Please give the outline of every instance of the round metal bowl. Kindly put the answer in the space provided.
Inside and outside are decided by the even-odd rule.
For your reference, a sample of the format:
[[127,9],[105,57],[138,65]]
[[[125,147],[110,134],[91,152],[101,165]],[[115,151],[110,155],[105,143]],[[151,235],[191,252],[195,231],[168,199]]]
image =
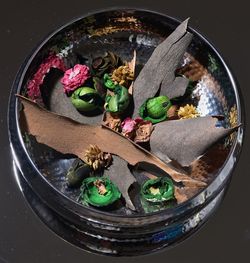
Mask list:
[[[63,175],[70,163],[71,159],[45,146],[35,143],[31,146],[24,142],[19,125],[19,103],[14,94],[22,94],[26,88],[27,82],[51,50],[62,53],[68,63],[74,64],[79,57],[70,55],[70,50],[85,57],[99,54],[106,50],[114,51],[125,59],[130,59],[135,48],[137,52],[137,59],[139,66],[145,63],[156,46],[176,28],[180,21],[165,15],[145,10],[133,9],[119,9],[102,11],[84,16],[63,26],[47,37],[33,52],[25,61],[20,69],[14,82],[9,102],[9,134],[16,174],[21,187],[27,199],[35,211],[47,225],[59,235],[68,241],[86,250],[107,255],[124,256],[140,255],[153,252],[181,241],[199,228],[208,218],[222,200],[240,153],[243,137],[243,124],[235,134],[219,144],[226,149],[222,156],[217,148],[203,157],[199,164],[201,168],[197,173],[211,178],[209,186],[185,202],[173,208],[148,214],[138,213],[133,213],[124,208],[105,211],[83,206],[75,201],[77,193],[66,191]],[[193,93],[193,97],[197,102],[197,106],[202,115],[224,115],[225,119],[219,124],[229,128],[231,124],[230,114],[233,110],[239,124],[244,123],[243,104],[237,85],[228,67],[218,52],[209,41],[189,26],[188,31],[192,32],[194,36],[183,61],[183,74],[198,81],[197,87]],[[71,115],[61,107],[56,106],[60,100],[56,91],[58,75],[54,75],[52,82],[47,83],[51,92],[43,93],[44,103],[49,109],[84,122],[91,122],[91,118]],[[93,119],[94,123],[98,121],[98,117]]]

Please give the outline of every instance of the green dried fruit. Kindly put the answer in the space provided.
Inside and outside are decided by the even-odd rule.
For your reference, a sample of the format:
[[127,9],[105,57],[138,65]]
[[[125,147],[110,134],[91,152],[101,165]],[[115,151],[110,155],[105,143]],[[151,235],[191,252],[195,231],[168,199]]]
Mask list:
[[95,89],[88,87],[81,87],[76,90],[75,90],[71,96],[71,101],[74,106],[77,110],[85,112],[92,111],[102,106],[103,102],[102,98],[100,96]]
[[143,185],[141,189],[141,197],[150,202],[163,202],[173,200],[175,199],[174,192],[174,187],[173,183],[171,179],[167,177],[159,177],[159,178],[147,180]]
[[170,99],[166,96],[158,96],[160,97],[151,98],[145,101],[142,105],[139,110],[139,114],[144,120],[148,120],[155,124],[156,123],[166,120],[168,117],[167,112],[172,105]]
[[66,175],[68,187],[79,187],[81,184],[84,178],[85,178],[90,175],[91,171],[91,170],[90,166],[86,164],[80,159],[75,159],[73,163],[69,169]]
[[129,104],[130,100],[129,94],[127,88],[126,88],[122,86],[116,86],[114,90],[114,95],[109,95],[106,97],[106,101],[105,108],[108,112],[117,113],[121,113],[125,111]]
[[107,206],[112,204],[119,199],[120,199],[121,195],[120,191],[119,190],[115,184],[111,182],[109,178],[105,177],[89,177],[82,181],[80,198],[79,199],[81,203],[85,204],[85,203],[98,207]]

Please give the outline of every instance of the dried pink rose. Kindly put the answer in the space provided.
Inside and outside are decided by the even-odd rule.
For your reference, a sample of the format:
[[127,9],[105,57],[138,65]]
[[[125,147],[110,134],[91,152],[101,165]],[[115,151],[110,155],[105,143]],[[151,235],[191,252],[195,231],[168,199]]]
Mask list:
[[135,141],[136,143],[145,142],[149,141],[150,137],[151,134],[153,130],[153,126],[151,122],[150,121],[146,121],[141,118],[132,119],[128,117],[123,121],[121,125],[122,129],[122,133],[125,137],[130,138],[130,139]]
[[64,88],[64,92],[68,94],[76,89],[80,86],[90,77],[90,73],[89,69],[90,68],[85,65],[76,64],[73,68],[69,69],[65,72],[64,76],[61,80],[62,85],[63,83]]
[[51,69],[52,68],[56,68],[63,71],[66,71],[66,67],[62,59],[55,55],[56,54],[52,54],[44,60],[40,65],[38,69],[31,80],[27,83],[27,93],[29,98],[36,101],[41,101],[41,96],[40,87],[43,83],[43,81],[46,75]]
[[131,137],[132,134],[135,129],[136,123],[137,122],[129,117],[127,117],[121,124],[122,130],[122,134],[127,137]]

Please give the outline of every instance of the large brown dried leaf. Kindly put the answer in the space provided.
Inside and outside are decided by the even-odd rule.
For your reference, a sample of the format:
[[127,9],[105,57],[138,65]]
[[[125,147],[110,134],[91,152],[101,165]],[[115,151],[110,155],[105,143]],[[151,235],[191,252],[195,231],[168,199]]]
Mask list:
[[237,127],[230,129],[225,129],[222,127],[216,127],[217,118],[210,116],[200,117],[191,119],[175,120],[160,123],[156,125],[154,130],[151,136],[150,144],[152,153],[154,154],[163,160],[166,156],[172,160],[176,161],[183,166],[189,166],[191,162],[198,158],[202,155],[213,145],[218,141],[231,133],[237,129]]
[[[136,79],[134,83],[134,116],[138,116],[139,108],[145,100],[149,98],[154,97],[161,87],[160,94],[162,95],[173,96],[177,97],[183,95],[183,90],[187,87],[184,85],[188,84],[184,81],[179,81],[183,78],[179,77],[175,78],[175,72],[180,61],[184,54],[187,47],[190,43],[192,38],[192,34],[186,31],[187,27],[188,19],[187,19],[177,27],[175,31],[165,40],[160,44],[158,45]],[[170,90],[175,88],[176,92],[171,93]]]
[[136,210],[129,196],[128,191],[131,185],[136,182],[135,178],[131,173],[128,167],[128,163],[122,159],[116,156],[113,156],[113,160],[112,164],[108,169],[104,171],[104,175],[108,177],[116,184],[123,196],[126,202],[126,206],[132,210]]
[[84,153],[90,144],[96,144],[103,152],[107,152],[119,156],[130,164],[134,166],[139,164],[143,165],[148,163],[161,169],[172,176],[173,179],[178,181],[180,174],[171,167],[138,145],[116,132],[106,127],[81,124],[66,117],[52,113],[40,107],[35,103],[23,97],[19,96],[25,109],[20,112],[21,116],[21,126],[29,133],[36,137],[37,141],[47,145],[62,153],[66,154],[68,153],[77,155],[79,158],[84,159]]

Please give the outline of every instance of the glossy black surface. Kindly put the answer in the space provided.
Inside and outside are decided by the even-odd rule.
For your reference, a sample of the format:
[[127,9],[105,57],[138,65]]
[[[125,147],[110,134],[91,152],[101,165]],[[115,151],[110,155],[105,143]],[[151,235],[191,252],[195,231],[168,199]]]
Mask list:
[[[1,147],[2,154],[1,159],[1,207],[3,211],[0,224],[1,238],[1,257],[11,262],[34,262],[56,261],[67,262],[70,258],[76,262],[86,259],[98,260],[99,258],[77,250],[71,246],[57,238],[42,225],[25,206],[20,194],[17,190],[11,171],[11,165],[8,153],[6,130],[1,128],[2,139],[5,146]],[[176,248],[160,254],[152,256],[160,260],[167,256],[173,262],[178,262],[186,258],[187,262],[192,261],[197,262],[202,253],[207,255],[203,261],[215,259],[216,255],[219,259],[232,258],[241,252],[247,254],[247,247],[249,247],[249,218],[244,204],[248,194],[247,173],[247,152],[248,138],[245,140],[245,150],[235,173],[230,192],[216,217],[197,235]],[[249,53],[245,52],[247,45],[246,38],[239,36],[239,31],[244,33],[244,28],[240,29],[240,24],[244,22],[244,17],[241,13],[238,21],[229,21],[229,28],[224,24],[225,18],[212,18],[216,21],[211,21],[211,13],[207,18],[204,13],[209,11],[209,7],[205,10],[200,6],[196,12],[194,6],[178,11],[176,6],[162,4],[157,10],[182,18],[188,15],[194,17],[193,25],[209,36],[226,57],[240,81],[244,95],[247,96],[247,62],[244,68],[243,56],[246,61]],[[20,24],[21,20],[14,25],[12,30],[8,22],[3,29],[9,46],[14,45],[10,52],[5,52],[7,56],[2,58],[1,78],[3,74],[7,84],[2,83],[3,88],[1,99],[1,124],[5,122],[5,113],[10,83],[13,78],[18,66],[23,58],[41,37],[49,31],[47,27],[51,27],[51,21],[58,25],[63,23],[71,18],[73,9],[76,15],[81,15],[78,4],[74,8],[66,10],[61,7],[65,15],[65,20],[56,20],[58,24],[53,20],[44,19],[45,9],[42,9],[45,3],[40,6],[30,5],[37,12],[33,13],[28,9],[23,8],[31,20],[47,20],[42,23],[40,22],[30,24],[30,21],[22,20],[24,24]],[[27,41],[38,28],[42,28],[41,35],[34,37],[35,41],[29,45]],[[218,10],[212,11],[218,14],[224,6],[219,6]],[[54,12],[59,12],[60,7],[56,6]],[[146,257],[144,261],[152,259],[152,257]],[[16,19],[20,18],[17,12]],[[23,31],[28,29],[33,32]],[[245,9],[240,9],[242,13]],[[7,51],[7,42],[5,47]]]

